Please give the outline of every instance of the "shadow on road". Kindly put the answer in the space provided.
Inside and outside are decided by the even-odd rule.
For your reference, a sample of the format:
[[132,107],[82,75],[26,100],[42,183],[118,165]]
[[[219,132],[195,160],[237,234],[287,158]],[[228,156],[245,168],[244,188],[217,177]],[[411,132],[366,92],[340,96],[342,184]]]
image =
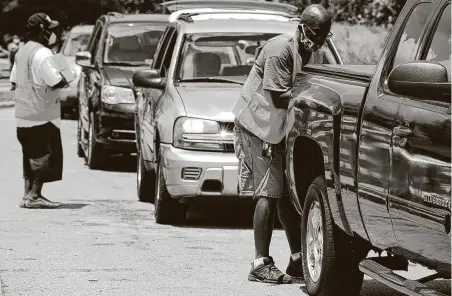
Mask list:
[[80,209],[85,208],[83,207],[90,205],[88,204],[79,204],[75,203],[71,204],[67,203],[63,203],[65,204],[61,204],[61,206],[57,208],[52,209],[46,208],[37,208],[33,210],[53,210],[70,209]]
[[64,203],[66,204],[62,204],[59,208],[56,209],[81,209],[89,205],[90,204],[80,204],[74,203],[72,204],[68,203]]
[[[189,207],[186,219],[185,225],[175,225],[176,227],[187,228],[204,228],[227,229],[253,229],[253,222],[254,208],[251,202],[241,200],[228,203],[223,203],[216,205],[198,205]],[[277,216],[275,219],[275,229],[282,229],[281,225]]]
[[121,155],[113,155],[106,158],[101,170],[105,171],[116,172],[132,173],[136,172],[136,161],[137,163],[136,155],[129,155],[125,156]]
[[[360,295],[363,296],[383,296],[381,295],[390,296],[404,296],[405,294],[400,293],[389,287],[382,284],[375,280],[371,279],[369,280],[364,280]],[[451,295],[451,289],[450,280],[436,280],[426,283],[425,285],[433,289],[437,290],[437,291],[446,295]],[[300,289],[307,295],[307,290],[304,284]]]
[[249,205],[244,205],[241,203],[217,206],[197,206],[196,209],[190,207],[187,214],[186,225],[182,225],[177,227],[194,228],[201,228],[244,229],[248,229],[252,228],[252,214],[249,209]]

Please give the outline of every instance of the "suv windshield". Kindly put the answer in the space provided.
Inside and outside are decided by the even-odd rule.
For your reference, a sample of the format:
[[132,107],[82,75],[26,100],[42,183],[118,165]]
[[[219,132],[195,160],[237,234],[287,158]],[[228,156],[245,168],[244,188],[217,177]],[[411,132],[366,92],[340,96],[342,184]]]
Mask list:
[[86,50],[90,35],[89,33],[70,33],[66,38],[66,40],[62,49],[62,54],[66,56],[75,56],[76,53],[82,51]]
[[108,27],[108,32],[104,54],[104,63],[109,64],[144,65],[151,63],[158,43],[165,29],[165,26],[157,25],[150,23],[122,23],[118,24],[113,24]]
[[256,49],[264,45],[270,39],[279,34],[249,33],[235,33],[203,33],[189,34],[185,36],[185,40],[181,56],[183,57],[179,67],[179,77],[181,81],[199,78],[204,78],[215,77],[220,78],[244,76],[248,75],[254,62]]

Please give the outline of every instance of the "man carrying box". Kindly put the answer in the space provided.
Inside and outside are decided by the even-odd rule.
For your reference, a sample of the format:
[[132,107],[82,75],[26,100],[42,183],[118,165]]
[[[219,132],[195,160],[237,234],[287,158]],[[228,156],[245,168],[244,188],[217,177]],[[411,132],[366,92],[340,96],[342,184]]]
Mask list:
[[60,110],[59,89],[67,86],[70,81],[74,79],[72,73],[67,71],[68,66],[63,64],[59,58],[54,56],[50,49],[56,41],[56,36],[52,31],[60,24],[43,13],[35,13],[27,20],[26,44],[20,48],[16,55],[10,79],[12,86],[15,91],[15,113],[17,125],[17,137],[22,147],[23,155],[23,172],[25,183],[25,192],[19,207],[28,208],[59,208],[60,203],[50,201],[43,196],[41,191],[44,183],[62,180],[63,160],[63,155],[60,130]]

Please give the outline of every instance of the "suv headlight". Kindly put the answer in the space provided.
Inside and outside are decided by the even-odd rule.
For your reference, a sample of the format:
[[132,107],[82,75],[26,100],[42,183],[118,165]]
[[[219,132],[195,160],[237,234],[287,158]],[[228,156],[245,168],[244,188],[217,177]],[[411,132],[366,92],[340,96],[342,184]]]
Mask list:
[[134,97],[133,90],[128,88],[118,87],[114,86],[104,85],[103,87],[102,85],[101,98],[102,102],[109,104],[133,103],[135,103],[135,99]]
[[221,151],[228,150],[228,147],[234,144],[234,132],[222,128],[219,122],[194,118],[181,117],[176,120],[174,127],[174,133],[173,146],[184,149],[202,150]]

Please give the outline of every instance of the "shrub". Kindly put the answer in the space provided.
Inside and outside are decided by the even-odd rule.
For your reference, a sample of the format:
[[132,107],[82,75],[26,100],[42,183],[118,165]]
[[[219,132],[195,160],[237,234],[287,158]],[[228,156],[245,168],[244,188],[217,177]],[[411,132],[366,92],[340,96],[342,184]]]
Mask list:
[[377,63],[382,52],[387,38],[389,34],[389,30],[382,27],[371,27],[363,25],[350,25],[346,23],[333,23],[331,30],[333,34],[332,38],[343,60],[344,64],[357,64],[368,65],[377,64]]

